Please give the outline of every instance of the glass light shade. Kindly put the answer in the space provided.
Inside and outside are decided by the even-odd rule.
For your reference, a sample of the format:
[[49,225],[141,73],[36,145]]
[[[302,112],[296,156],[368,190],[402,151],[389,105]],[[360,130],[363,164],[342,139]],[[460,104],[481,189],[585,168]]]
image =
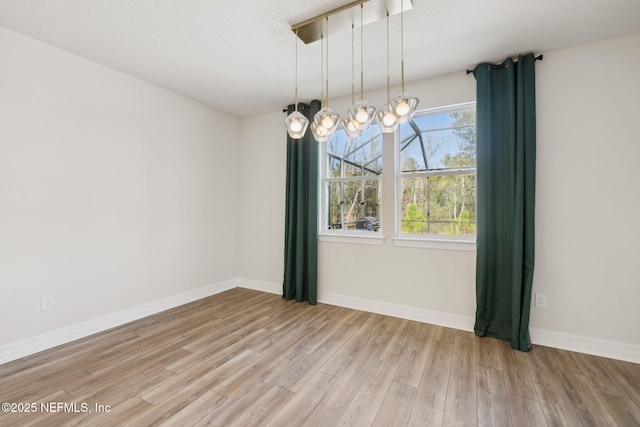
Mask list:
[[412,97],[408,92],[404,91],[399,93],[396,97],[391,100],[391,105],[395,113],[398,117],[400,123],[406,123],[412,120],[412,119],[415,114],[419,101],[416,97]]
[[327,129],[326,129],[314,121],[310,124],[310,128],[314,138],[317,142],[326,142],[330,138],[331,134],[328,133]]
[[351,120],[354,121],[359,130],[363,130],[369,127],[376,114],[376,108],[371,105],[365,100],[362,100],[357,102],[352,106],[348,112],[348,115]]
[[284,124],[290,137],[293,139],[299,139],[303,137],[306,131],[309,124],[309,120],[305,117],[298,111],[294,111],[286,117],[284,121]]
[[333,134],[337,129],[340,119],[338,115],[329,107],[326,107],[317,112],[314,118],[314,122],[320,127],[324,128],[327,132],[329,136]]
[[378,125],[382,133],[394,133],[400,123],[398,117],[395,113],[393,108],[390,104],[386,104],[382,110],[378,111],[377,115],[377,119]]
[[342,123],[343,129],[348,138],[358,138],[360,137],[362,133],[362,129],[358,129],[356,121],[349,118],[344,118],[343,120],[342,118]]

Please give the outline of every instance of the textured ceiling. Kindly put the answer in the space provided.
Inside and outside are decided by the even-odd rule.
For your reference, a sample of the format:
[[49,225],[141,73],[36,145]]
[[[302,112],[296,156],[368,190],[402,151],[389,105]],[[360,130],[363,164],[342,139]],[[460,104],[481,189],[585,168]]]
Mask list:
[[[291,25],[343,5],[352,0],[238,0],[226,2],[211,0],[0,0],[0,25],[15,31],[199,101],[239,117],[277,111],[293,101],[295,48]],[[640,0],[413,0],[413,9],[405,14],[405,57],[407,82],[463,70],[483,61],[498,61],[507,56],[528,52],[543,53],[562,48],[640,32]],[[364,26],[365,87],[369,89],[383,88],[385,84],[385,23],[379,22]],[[349,31],[331,36],[329,56],[331,98],[351,94],[351,35]],[[319,97],[319,44],[299,45],[300,99],[304,101]],[[391,18],[392,84],[399,84],[400,15]]]

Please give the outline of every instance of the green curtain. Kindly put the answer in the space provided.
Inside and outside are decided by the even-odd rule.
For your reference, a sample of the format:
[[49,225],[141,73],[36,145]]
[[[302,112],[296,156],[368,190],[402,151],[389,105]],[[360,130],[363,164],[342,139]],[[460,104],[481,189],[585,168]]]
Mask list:
[[[292,139],[287,135],[286,198],[285,227],[285,243],[283,297],[287,299],[294,299],[299,302],[307,301],[311,305],[317,304],[317,273],[318,197],[318,165],[319,147],[309,128],[304,137],[298,140]],[[298,111],[312,122],[314,116],[320,109],[320,101],[314,100],[309,105],[303,104],[298,104]],[[288,107],[288,115],[293,111],[294,105]]]
[[476,68],[477,92],[477,245],[476,288],[477,305],[475,328],[476,335],[493,337],[510,342],[513,349],[525,351],[530,350],[529,321],[534,263],[534,228],[536,133],[534,55],[519,56],[517,63],[510,59],[499,65],[483,63]]

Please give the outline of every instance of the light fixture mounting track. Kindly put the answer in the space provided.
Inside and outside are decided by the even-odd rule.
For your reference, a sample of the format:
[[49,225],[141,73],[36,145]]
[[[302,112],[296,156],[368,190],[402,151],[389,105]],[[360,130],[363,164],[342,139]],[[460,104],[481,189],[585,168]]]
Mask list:
[[405,11],[412,9],[412,0],[405,0],[404,3],[400,0],[357,0],[350,3],[291,26],[291,30],[306,44],[320,40],[324,20],[328,17],[331,17],[331,32],[323,35],[326,37],[352,29],[351,28],[352,24],[358,24],[360,20],[360,5],[366,3],[362,25],[364,25],[381,20],[386,19],[387,13],[392,16],[400,13],[403,6]]

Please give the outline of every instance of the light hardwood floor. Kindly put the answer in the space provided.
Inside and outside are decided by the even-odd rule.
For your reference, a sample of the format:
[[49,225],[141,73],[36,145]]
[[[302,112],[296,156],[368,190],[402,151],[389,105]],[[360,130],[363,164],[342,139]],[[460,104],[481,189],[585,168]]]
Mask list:
[[[507,343],[492,339],[475,337],[472,333],[322,304],[313,307],[284,300],[280,296],[237,288],[100,334],[0,366],[0,402],[36,403],[36,413],[0,413],[0,426],[42,425],[185,426],[205,425],[236,426],[505,426],[640,426],[640,365],[537,346],[528,353],[512,351]],[[54,407],[58,412],[44,412],[40,403]],[[56,406],[57,402],[78,405],[74,407]]]

